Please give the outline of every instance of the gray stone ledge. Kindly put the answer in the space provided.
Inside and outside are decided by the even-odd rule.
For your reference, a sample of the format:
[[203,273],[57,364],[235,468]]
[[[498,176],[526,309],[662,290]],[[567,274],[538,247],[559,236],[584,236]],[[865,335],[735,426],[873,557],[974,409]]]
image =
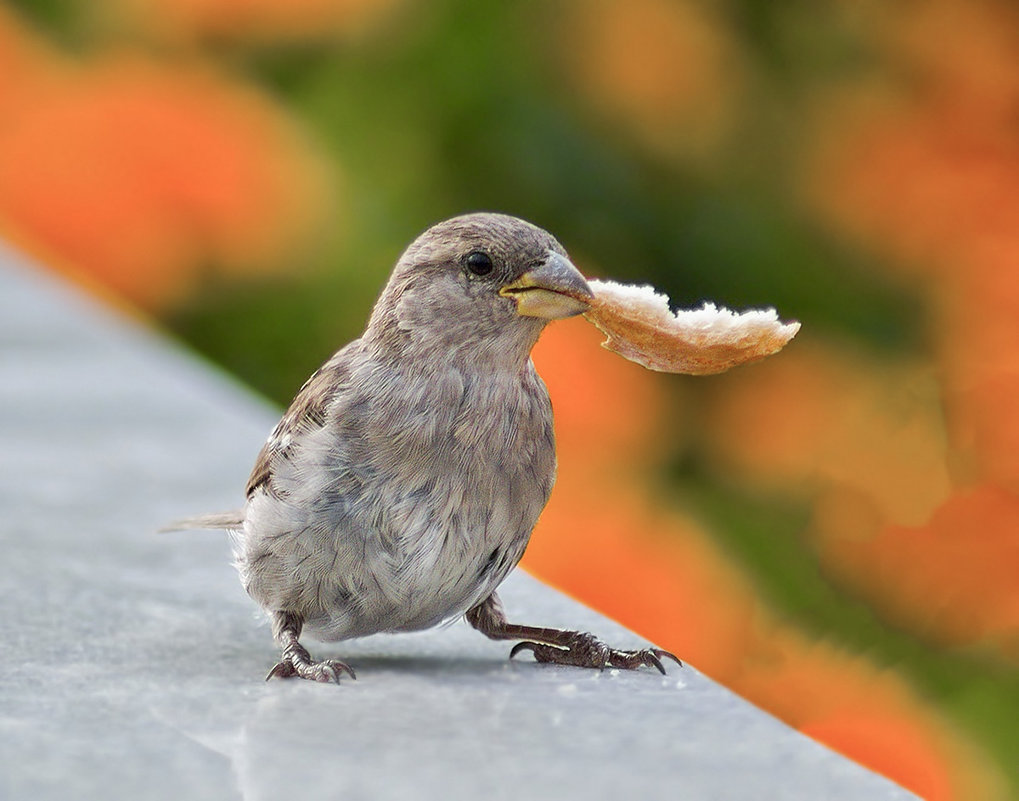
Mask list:
[[[232,573],[226,536],[201,532],[156,536],[156,527],[175,516],[234,507],[254,455],[275,420],[275,412],[219,372],[159,336],[98,307],[11,251],[0,248],[0,534],[4,553],[0,569],[0,799],[61,799],[273,799],[662,798],[701,799],[907,799],[911,794],[807,739],[688,667],[663,677],[653,672],[594,672],[507,660],[509,645],[489,642],[462,623],[423,634],[375,637],[315,649],[350,661],[361,677],[340,687],[261,679],[276,658],[269,631]],[[513,619],[584,628],[624,646],[641,644],[639,637],[518,572],[501,593]]]

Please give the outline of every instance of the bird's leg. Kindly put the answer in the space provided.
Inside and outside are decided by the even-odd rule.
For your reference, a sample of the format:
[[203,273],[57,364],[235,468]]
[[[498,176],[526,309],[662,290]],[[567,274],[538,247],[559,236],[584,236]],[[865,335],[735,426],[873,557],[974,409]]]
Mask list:
[[313,681],[339,683],[341,673],[346,672],[352,679],[356,678],[354,672],[346,663],[336,660],[313,661],[307,649],[300,644],[299,638],[303,625],[303,619],[294,613],[286,612],[272,612],[274,638],[281,648],[282,653],[281,660],[270,671],[266,677],[267,681],[274,677],[285,678],[295,676]]
[[682,667],[682,662],[670,652],[655,648],[626,651],[611,648],[592,634],[577,631],[512,624],[507,621],[498,596],[494,593],[484,601],[467,611],[466,619],[473,627],[490,638],[498,640],[524,640],[513,647],[510,653],[511,658],[523,649],[531,650],[537,661],[550,663],[602,669],[606,667],[634,669],[644,666],[654,667],[665,675],[662,658],[672,659]]

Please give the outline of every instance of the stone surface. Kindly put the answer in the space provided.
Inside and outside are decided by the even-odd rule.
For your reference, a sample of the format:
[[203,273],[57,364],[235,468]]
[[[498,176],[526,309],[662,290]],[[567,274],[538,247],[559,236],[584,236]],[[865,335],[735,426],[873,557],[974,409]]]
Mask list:
[[[226,535],[204,532],[156,535],[157,526],[178,516],[235,507],[252,460],[277,414],[221,373],[146,328],[99,307],[0,248],[0,602],[0,799],[19,799],[299,799],[638,798],[643,796],[691,799],[906,799],[910,794],[808,740],[690,668],[657,672],[595,672],[507,660],[509,644],[489,642],[461,622],[442,630],[313,647],[313,653],[347,659],[360,677],[339,687],[292,681],[261,681],[276,656],[269,631],[233,575]],[[501,593],[514,620],[587,628],[622,646],[642,644],[633,634],[518,572]]]

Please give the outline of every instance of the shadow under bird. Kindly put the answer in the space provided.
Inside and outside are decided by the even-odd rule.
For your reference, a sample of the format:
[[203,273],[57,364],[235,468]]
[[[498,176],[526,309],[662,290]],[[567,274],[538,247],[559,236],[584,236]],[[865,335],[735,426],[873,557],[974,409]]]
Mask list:
[[552,406],[529,355],[547,322],[584,313],[594,295],[555,238],[528,222],[501,214],[477,213],[446,220],[427,230],[405,250],[376,304],[363,335],[337,352],[305,383],[263,447],[248,482],[244,510],[181,521],[175,528],[222,528],[234,532],[236,561],[245,590],[270,616],[282,657],[268,675],[334,682],[353,669],[340,660],[314,660],[299,640],[303,631],[328,642],[377,633],[427,629],[462,615],[481,633],[496,640],[520,640],[510,655],[529,648],[538,661],[594,668],[652,666],[664,673],[661,658],[679,659],[661,649],[614,650],[589,633],[509,623],[495,591],[520,559],[554,484],[556,462]]

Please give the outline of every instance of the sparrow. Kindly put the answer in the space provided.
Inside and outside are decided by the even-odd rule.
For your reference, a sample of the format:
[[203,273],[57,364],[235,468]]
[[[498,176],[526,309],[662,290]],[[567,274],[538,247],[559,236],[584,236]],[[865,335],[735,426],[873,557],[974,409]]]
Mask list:
[[281,656],[266,678],[291,677],[339,683],[341,674],[356,675],[343,660],[315,660],[300,641],[303,632],[328,643],[383,632],[420,631],[463,616],[479,632],[494,640],[519,640],[509,656],[528,649],[539,662],[604,669],[652,666],[665,674],[661,658],[680,659],[658,648],[614,650],[590,633],[510,623],[496,590],[520,560],[553,487],[557,468],[552,405],[529,354],[548,322],[584,313],[594,294],[559,242],[543,229],[517,218],[496,213],[475,213],[446,220],[426,230],[402,254],[376,304],[362,336],[339,350],[306,381],[262,448],[246,486],[244,510],[184,520],[174,528],[218,528],[232,531],[236,564],[245,590],[267,612]]

